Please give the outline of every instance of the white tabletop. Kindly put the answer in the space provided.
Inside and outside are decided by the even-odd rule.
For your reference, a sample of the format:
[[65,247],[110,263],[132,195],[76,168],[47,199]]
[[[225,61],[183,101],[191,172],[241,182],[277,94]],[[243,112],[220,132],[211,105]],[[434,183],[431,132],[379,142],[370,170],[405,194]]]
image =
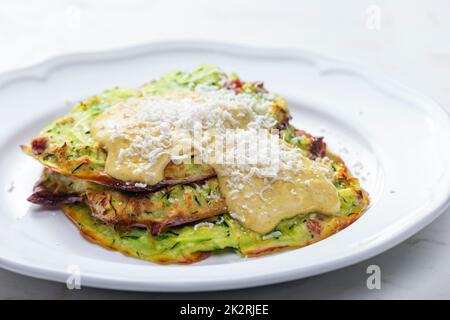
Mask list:
[[[229,0],[225,2],[201,0],[194,1],[98,0],[42,0],[35,3],[24,0],[5,0],[0,3],[0,72],[22,67],[65,53],[123,47],[151,41],[174,39],[201,39],[271,46],[297,46],[342,59],[378,68],[408,85],[429,95],[450,110],[450,2],[443,0],[416,1],[406,0],[386,1],[348,0],[341,1],[321,0],[283,0]],[[328,298],[380,299],[403,298],[450,298],[450,256],[448,249],[450,242],[450,208],[443,215],[409,240],[383,254],[354,266],[312,278],[266,287],[235,291],[190,294],[130,293],[86,288],[70,291],[65,285],[31,278],[0,270],[0,299],[27,298],[148,298],[152,299],[169,298],[271,299]],[[381,290],[368,290],[366,283],[368,275],[366,271],[369,265],[378,265],[381,269]]]

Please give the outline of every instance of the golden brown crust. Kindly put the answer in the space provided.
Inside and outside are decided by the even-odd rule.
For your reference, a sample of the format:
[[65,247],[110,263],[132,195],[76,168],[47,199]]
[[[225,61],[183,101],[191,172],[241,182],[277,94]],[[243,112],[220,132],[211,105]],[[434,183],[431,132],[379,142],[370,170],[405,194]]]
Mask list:
[[40,180],[36,183],[32,195],[27,199],[34,204],[56,207],[64,204],[84,202],[90,210],[92,216],[106,223],[119,226],[147,228],[153,235],[157,235],[167,228],[189,223],[219,215],[227,212],[224,198],[220,197],[218,193],[214,196],[206,197],[207,193],[202,194],[203,187],[207,185],[217,188],[217,180],[213,178],[199,184],[169,187],[163,190],[152,193],[144,194],[128,193],[88,183],[84,183],[80,186],[73,188],[80,180],[71,179],[45,168]]
[[[159,201],[153,201],[145,196],[136,196],[123,194],[112,191],[106,192],[88,192],[85,198],[85,202],[89,208],[92,216],[106,223],[122,226],[137,227],[146,227],[153,235],[157,235],[167,228],[181,225],[219,215],[227,212],[224,199],[218,199],[202,205],[196,203],[192,194],[186,193],[180,203],[171,204],[171,208],[164,208],[163,204]],[[153,212],[159,212],[163,210],[166,212],[163,217],[157,218],[148,213]]]

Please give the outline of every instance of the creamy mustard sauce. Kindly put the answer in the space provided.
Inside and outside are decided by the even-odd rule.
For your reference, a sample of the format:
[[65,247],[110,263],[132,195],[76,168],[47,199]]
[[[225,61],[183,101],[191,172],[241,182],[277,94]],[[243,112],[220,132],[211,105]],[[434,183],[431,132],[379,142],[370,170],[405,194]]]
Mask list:
[[[224,93],[218,97],[212,97],[212,93],[202,94],[152,98],[144,102],[133,101],[111,107],[96,119],[91,128],[93,139],[103,147],[108,153],[105,170],[110,176],[124,181],[149,185],[161,182],[164,178],[164,170],[167,165],[181,149],[185,150],[191,138],[187,128],[195,122],[201,123],[204,131],[213,129],[216,133],[228,129],[244,129],[248,127],[269,129],[260,124],[266,120],[252,113],[250,105],[252,101],[244,96],[236,101],[234,96]],[[205,162],[213,167],[217,174],[221,193],[224,197],[230,214],[249,229],[263,234],[271,231],[283,219],[306,213],[317,212],[329,215],[335,214],[341,209],[337,191],[332,182],[331,174],[324,165],[306,158],[293,146],[283,143],[283,150],[290,155],[289,165],[281,166],[276,177],[264,176],[256,165],[252,168],[247,165],[241,168],[235,165],[218,164],[214,162]],[[213,143],[214,139],[209,139],[207,143]],[[291,166],[294,162],[302,165]],[[195,148],[187,152],[196,152]]]
[[219,166],[213,166],[218,174],[220,190],[225,199],[229,212],[247,228],[262,234],[270,232],[281,220],[303,214],[318,212],[329,215],[335,214],[341,209],[337,191],[331,181],[323,172],[316,169],[311,160],[304,157],[302,159],[304,167],[299,173],[285,172],[284,177],[287,181],[281,180],[266,184],[263,178],[253,176],[243,183],[243,188],[237,192],[235,188],[230,188],[228,183],[229,177],[223,174]]
[[[137,106],[120,106],[107,110],[96,119],[91,128],[91,132],[94,140],[98,142],[108,153],[105,166],[105,171],[112,177],[120,180],[147,184],[149,185],[156,184],[163,180],[165,168],[171,160],[169,153],[163,153],[151,162],[139,153],[130,150],[129,155],[125,156],[123,152],[128,149],[132,141],[141,138],[137,132],[141,125],[138,118]],[[114,129],[121,124],[123,125],[121,129],[130,131],[127,135],[119,135]],[[155,126],[154,130],[150,130],[151,135],[156,136],[160,134]]]

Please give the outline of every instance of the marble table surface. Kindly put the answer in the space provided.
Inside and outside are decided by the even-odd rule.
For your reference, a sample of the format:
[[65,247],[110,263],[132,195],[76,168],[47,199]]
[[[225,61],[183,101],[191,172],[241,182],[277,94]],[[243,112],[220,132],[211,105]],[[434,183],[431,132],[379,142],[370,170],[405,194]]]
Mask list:
[[[406,84],[431,96],[450,111],[450,14],[450,2],[443,0],[418,1],[404,0],[391,1],[387,0],[300,1],[296,0],[228,0],[225,6],[222,2],[202,0],[192,1],[169,0],[159,1],[131,0],[126,2],[117,0],[42,0],[35,4],[24,0],[4,1],[0,2],[0,38],[2,42],[0,53],[0,72],[30,65],[59,54],[122,47],[152,41],[172,39],[202,39],[272,46],[296,46],[357,63],[375,66]],[[183,294],[137,293],[84,288],[80,290],[68,290],[66,285],[27,277],[0,269],[0,299],[176,299],[380,299],[450,299],[450,209],[447,209],[439,218],[407,241],[378,256],[350,267],[307,279],[252,289],[206,293]],[[368,290],[366,282],[369,276],[366,272],[369,265],[378,265],[381,269],[381,290]]]

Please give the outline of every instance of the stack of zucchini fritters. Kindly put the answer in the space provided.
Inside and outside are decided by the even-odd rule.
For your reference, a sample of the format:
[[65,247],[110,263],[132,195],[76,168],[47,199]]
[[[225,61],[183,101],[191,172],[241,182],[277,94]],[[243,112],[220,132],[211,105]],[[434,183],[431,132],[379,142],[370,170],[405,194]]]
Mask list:
[[306,157],[325,164],[333,174],[333,182],[337,190],[341,207],[338,215],[329,216],[314,212],[297,216],[281,221],[271,233],[263,235],[245,228],[240,222],[229,215],[214,170],[206,164],[193,164],[169,163],[164,172],[164,179],[156,185],[142,185],[112,178],[105,171],[107,152],[91,138],[91,123],[107,109],[127,99],[166,94],[179,90],[194,90],[198,85],[233,91],[236,95],[243,94],[259,97],[267,97],[268,93],[261,82],[243,82],[235,74],[227,75],[216,67],[203,65],[193,72],[175,71],[138,89],[114,88],[79,103],[65,116],[44,129],[38,137],[33,139],[30,145],[22,147],[24,151],[46,167],[29,200],[35,204],[61,207],[86,238],[103,246],[137,258],[159,263],[192,263],[206,258],[216,251],[229,248],[244,256],[257,256],[284,249],[302,247],[323,239],[339,231],[358,219],[369,203],[367,193],[360,188],[358,180],[351,175],[342,160],[328,151],[323,140],[293,127],[289,123],[290,118],[285,100],[276,95],[271,95],[272,104],[269,113],[276,121],[280,136],[285,142],[298,148]]

